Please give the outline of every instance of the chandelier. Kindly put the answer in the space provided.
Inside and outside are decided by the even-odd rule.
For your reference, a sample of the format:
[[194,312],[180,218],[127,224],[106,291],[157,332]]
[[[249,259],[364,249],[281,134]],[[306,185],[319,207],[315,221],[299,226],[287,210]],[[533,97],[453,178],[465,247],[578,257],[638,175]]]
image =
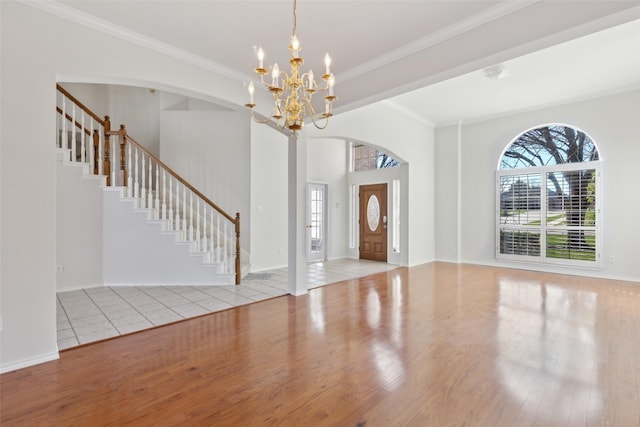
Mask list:
[[[248,86],[251,101],[244,106],[249,108],[253,120],[259,123],[266,123],[270,120],[274,120],[278,129],[286,128],[295,133],[303,128],[305,119],[309,118],[318,129],[324,129],[328,124],[329,119],[332,115],[333,102],[336,98],[334,91],[335,78],[330,69],[331,59],[328,53],[324,56],[325,72],[321,77],[324,82],[324,87],[320,88],[314,78],[313,70],[300,75],[300,68],[304,62],[300,54],[301,49],[299,41],[296,36],[296,0],[293,0],[293,28],[290,45],[288,48],[291,53],[290,64],[291,68],[288,74],[280,69],[276,62],[271,68],[271,82],[266,81],[265,77],[270,71],[264,67],[264,50],[260,47],[257,51],[258,66],[254,72],[260,76],[260,83],[270,91],[274,100],[274,107],[268,119],[262,120],[257,119],[254,113],[255,104],[254,99],[255,86],[252,80]],[[324,111],[319,113],[314,108],[312,104],[312,97],[316,92],[327,93],[324,97]]]

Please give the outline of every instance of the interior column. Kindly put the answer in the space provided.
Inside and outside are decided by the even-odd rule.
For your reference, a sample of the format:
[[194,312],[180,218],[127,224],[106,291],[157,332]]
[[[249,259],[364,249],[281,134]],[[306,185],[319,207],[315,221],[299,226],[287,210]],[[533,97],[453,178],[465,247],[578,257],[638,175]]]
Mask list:
[[290,294],[297,296],[307,294],[307,271],[305,243],[306,235],[306,221],[305,217],[306,203],[306,183],[307,179],[306,162],[307,153],[306,146],[306,137],[293,134],[289,136],[288,145],[288,234],[288,290]]

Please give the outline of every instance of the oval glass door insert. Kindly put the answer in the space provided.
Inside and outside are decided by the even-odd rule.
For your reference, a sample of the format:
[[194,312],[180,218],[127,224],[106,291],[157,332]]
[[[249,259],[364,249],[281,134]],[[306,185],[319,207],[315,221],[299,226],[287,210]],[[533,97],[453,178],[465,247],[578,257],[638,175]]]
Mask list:
[[368,225],[371,231],[375,231],[378,228],[380,220],[380,207],[378,199],[375,195],[371,195],[367,203],[367,219]]

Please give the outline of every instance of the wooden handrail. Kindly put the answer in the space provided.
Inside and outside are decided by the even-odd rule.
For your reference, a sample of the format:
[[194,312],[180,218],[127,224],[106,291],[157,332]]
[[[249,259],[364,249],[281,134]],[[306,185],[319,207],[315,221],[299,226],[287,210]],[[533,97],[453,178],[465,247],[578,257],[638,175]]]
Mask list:
[[57,90],[63,94],[74,103],[77,105],[89,115],[93,118],[104,127],[104,121],[78,100],[61,86],[58,84],[56,84]]

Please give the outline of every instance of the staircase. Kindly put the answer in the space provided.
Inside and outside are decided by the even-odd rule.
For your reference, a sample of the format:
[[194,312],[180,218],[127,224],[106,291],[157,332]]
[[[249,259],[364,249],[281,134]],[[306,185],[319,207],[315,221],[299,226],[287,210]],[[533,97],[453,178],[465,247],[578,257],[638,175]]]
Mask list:
[[[77,179],[92,180],[97,192],[102,191],[102,217],[103,285],[219,285],[239,284],[241,280],[240,215],[232,216],[216,205],[127,134],[125,126],[121,125],[119,130],[112,132],[109,117],[101,119],[58,84],[57,111],[57,154],[59,161],[59,175],[77,174]],[[60,168],[77,171],[63,173]]]

